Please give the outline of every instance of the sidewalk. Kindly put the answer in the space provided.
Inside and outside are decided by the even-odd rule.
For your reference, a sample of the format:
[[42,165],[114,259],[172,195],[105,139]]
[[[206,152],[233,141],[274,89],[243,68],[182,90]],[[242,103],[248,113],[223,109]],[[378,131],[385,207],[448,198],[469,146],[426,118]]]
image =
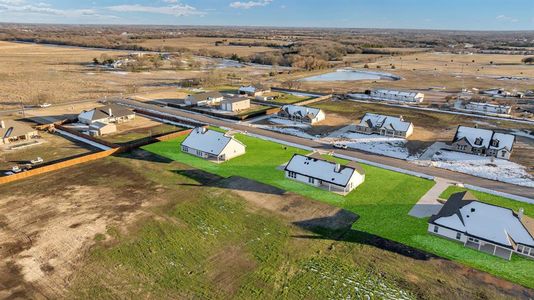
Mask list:
[[442,178],[434,178],[436,183],[417,203],[412,209],[409,213],[409,215],[414,217],[421,218],[429,217],[434,214],[438,213],[442,206],[442,204],[437,201],[442,192],[443,192],[450,186],[456,183]]

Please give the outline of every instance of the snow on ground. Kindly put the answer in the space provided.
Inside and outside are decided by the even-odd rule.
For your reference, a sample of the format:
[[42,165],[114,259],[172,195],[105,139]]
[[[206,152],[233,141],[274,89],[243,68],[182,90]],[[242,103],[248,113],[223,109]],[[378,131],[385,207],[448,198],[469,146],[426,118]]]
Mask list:
[[[525,167],[510,161],[488,157],[480,156],[458,152],[442,150],[434,155],[431,162],[432,166],[468,174],[484,178],[530,187],[534,187],[534,178],[526,172]],[[413,163],[424,164],[428,164],[428,161],[416,161]]]
[[281,133],[295,136],[313,140],[314,139],[316,139],[316,137],[309,134],[297,128],[279,127],[275,126],[263,125],[254,125],[254,127]]
[[406,139],[400,138],[389,137],[373,134],[370,135],[357,133],[349,131],[351,126],[348,126],[331,134],[330,136],[320,140],[334,144],[337,143],[346,145],[351,148],[387,156],[402,159],[407,159],[410,155],[405,146],[406,142]]
[[517,136],[520,136],[532,139],[534,139],[534,132],[519,130],[513,130],[513,134]]
[[311,127],[310,126],[309,124],[298,122],[293,121],[285,119],[278,118],[274,117],[275,118],[270,118],[268,121],[275,124],[282,125],[290,127],[307,128]]

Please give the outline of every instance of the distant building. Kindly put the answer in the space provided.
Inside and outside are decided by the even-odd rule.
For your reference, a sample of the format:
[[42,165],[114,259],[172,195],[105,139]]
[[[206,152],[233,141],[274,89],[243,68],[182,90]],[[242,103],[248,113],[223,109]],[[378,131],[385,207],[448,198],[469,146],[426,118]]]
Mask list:
[[222,102],[221,100],[220,106],[221,110],[236,112],[246,110],[250,108],[250,99],[249,99],[245,97],[234,97],[230,98],[225,98]]
[[476,112],[492,114],[500,114],[509,115],[511,112],[512,108],[511,106],[503,105],[498,105],[486,103],[478,102],[470,102],[465,105],[465,109],[470,110]]
[[375,89],[370,92],[370,97],[377,100],[392,101],[396,102],[419,103],[423,102],[425,96],[423,93],[415,92],[404,91],[384,89]]
[[307,156],[295,154],[288,163],[285,168],[285,174],[287,178],[305,183],[313,186],[326,188],[330,191],[339,192],[347,194],[365,181],[365,172],[361,166],[354,162],[344,165],[322,159],[317,155]]
[[457,131],[452,142],[451,150],[467,153],[486,156],[492,156],[497,158],[506,159],[510,158],[515,140],[515,135],[496,132],[492,130],[476,128],[464,126],[458,126]]
[[255,85],[245,86],[241,86],[238,91],[239,94],[243,95],[247,95],[252,97],[261,96],[262,94],[270,92],[272,90],[268,87],[263,85],[257,84]]
[[517,214],[510,209],[480,202],[468,192],[463,192],[452,195],[437,214],[430,217],[427,232],[462,243],[466,247],[470,248],[509,260],[514,253],[534,260],[534,220],[525,216],[521,208]]
[[505,90],[501,88],[493,88],[495,89],[491,89],[480,91],[480,94],[484,94],[490,96],[498,98],[509,97],[517,97],[521,98],[523,95],[523,93],[514,92],[510,92]]
[[221,132],[213,130],[210,130],[204,127],[199,127],[192,130],[185,140],[181,143],[181,149],[182,151],[202,158],[219,162],[226,161],[238,156],[245,154],[246,150],[246,146],[242,143],[233,137]]
[[188,95],[185,99],[185,105],[199,106],[203,106],[214,105],[220,103],[224,98],[224,97],[220,92],[214,91],[212,92],[207,92],[195,94]]
[[29,140],[33,138],[38,137],[38,132],[34,129],[24,123],[13,120],[0,120],[0,144],[9,144],[14,142],[23,141]]
[[403,117],[395,117],[389,116],[370,113],[366,113],[359,123],[355,127],[355,131],[360,133],[369,134],[377,134],[387,136],[408,138],[413,132],[414,128],[413,123],[405,121]]
[[120,123],[125,122],[131,120],[135,118],[135,113],[132,111],[122,106],[114,104],[104,106],[100,107],[87,111],[82,111],[78,116],[78,121],[85,124],[90,125],[96,122],[105,123]]
[[291,105],[283,105],[277,117],[288,119],[294,121],[312,124],[322,121],[326,118],[325,114],[321,109],[303,106]]

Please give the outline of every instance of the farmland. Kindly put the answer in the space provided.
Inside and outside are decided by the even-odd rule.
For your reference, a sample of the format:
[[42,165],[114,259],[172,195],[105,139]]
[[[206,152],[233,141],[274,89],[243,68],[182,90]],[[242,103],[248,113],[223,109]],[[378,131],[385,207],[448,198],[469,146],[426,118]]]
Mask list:
[[[359,219],[353,226],[354,236],[365,233],[386,238],[454,260],[530,287],[534,279],[534,274],[528,270],[534,267],[534,262],[523,258],[515,258],[510,262],[475,251],[456,244],[427,234],[427,220],[408,217],[408,212],[424,193],[434,184],[430,181],[365,165],[366,175],[366,182],[345,197],[298,182],[287,180],[277,167],[288,161],[293,153],[302,153],[306,151],[242,135],[236,137],[247,145],[247,154],[221,164],[215,164],[193,156],[176,151],[182,138],[145,146],[144,149],[163,156],[223,177],[241,176],[255,180],[320,201],[342,207],[359,215]],[[346,238],[350,241],[354,237],[350,235]]]
[[[55,298],[192,297],[233,298],[238,297],[287,298],[320,298],[349,295],[362,297],[368,292],[410,298],[458,297],[462,298],[485,297],[491,299],[529,295],[526,289],[448,261],[435,258],[413,258],[414,253],[388,249],[374,237],[358,234],[349,240],[340,237],[340,230],[324,230],[333,224],[342,227],[352,216],[334,207],[252,182],[244,182],[237,178],[226,179],[141,151],[117,157],[112,157],[71,168],[48,176],[39,176],[38,181],[23,181],[0,187],[0,193],[10,192],[0,210],[3,229],[0,233],[3,241],[0,256],[3,289],[0,294],[3,298],[15,294],[23,298],[44,297]],[[311,227],[302,221],[328,217]],[[55,180],[65,182],[61,188],[54,184]],[[28,244],[26,236],[31,236],[32,243]],[[452,271],[458,276],[450,277]]]

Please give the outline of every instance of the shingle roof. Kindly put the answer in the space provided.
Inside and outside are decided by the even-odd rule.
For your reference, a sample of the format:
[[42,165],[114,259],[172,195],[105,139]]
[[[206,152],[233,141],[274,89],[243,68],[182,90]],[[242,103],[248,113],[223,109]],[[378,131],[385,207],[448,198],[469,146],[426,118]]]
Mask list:
[[[438,213],[429,219],[430,223],[457,231],[462,232],[474,237],[507,247],[512,247],[516,244],[521,244],[534,246],[534,238],[522,221],[511,209],[480,202],[468,192],[453,194]],[[523,220],[528,219],[528,217],[523,217]]]
[[399,117],[394,117],[385,115],[381,115],[372,113],[366,113],[361,120],[359,125],[364,127],[375,128],[375,127],[399,131],[407,131],[412,123],[403,120]]
[[28,133],[37,131],[25,123],[13,120],[3,120],[4,124],[3,128],[0,127],[0,138],[5,138],[16,137],[28,134]]
[[[458,126],[457,131],[453,140],[453,143],[464,138],[471,146],[476,147],[482,147],[490,149],[502,149],[506,147],[507,149],[511,150],[513,146],[515,139],[515,135],[510,134],[498,133],[492,130],[476,128],[464,126]],[[491,140],[498,140],[499,144],[497,147],[491,146]],[[476,145],[477,139],[480,143]]]
[[317,116],[321,111],[321,109],[317,108],[303,106],[291,105],[285,105],[283,106],[282,106],[281,110],[285,111],[288,115],[302,117],[310,116],[310,119],[315,119]]
[[[122,117],[134,114],[131,110],[128,109],[123,106],[114,104],[110,104],[105,106],[94,108],[93,110],[81,112],[92,121],[99,120],[111,117]],[[111,116],[109,113],[111,110]]]
[[210,91],[212,92],[207,92],[195,94],[187,95],[190,96],[195,101],[206,101],[210,99],[208,98],[220,98],[224,96],[219,92],[217,91]]
[[205,129],[202,127],[197,128],[193,129],[186,139],[182,142],[182,146],[185,146],[189,148],[198,150],[215,155],[220,155],[226,146],[233,140],[237,142],[243,144],[229,135],[228,137],[225,133],[213,130]]
[[306,156],[298,154],[295,154],[286,166],[285,170],[321,180],[327,182],[340,186],[346,186],[355,171],[361,175],[365,175],[365,171],[360,167],[355,167],[347,165],[340,165],[338,170],[336,171],[338,164],[323,159],[315,155],[311,156]]

